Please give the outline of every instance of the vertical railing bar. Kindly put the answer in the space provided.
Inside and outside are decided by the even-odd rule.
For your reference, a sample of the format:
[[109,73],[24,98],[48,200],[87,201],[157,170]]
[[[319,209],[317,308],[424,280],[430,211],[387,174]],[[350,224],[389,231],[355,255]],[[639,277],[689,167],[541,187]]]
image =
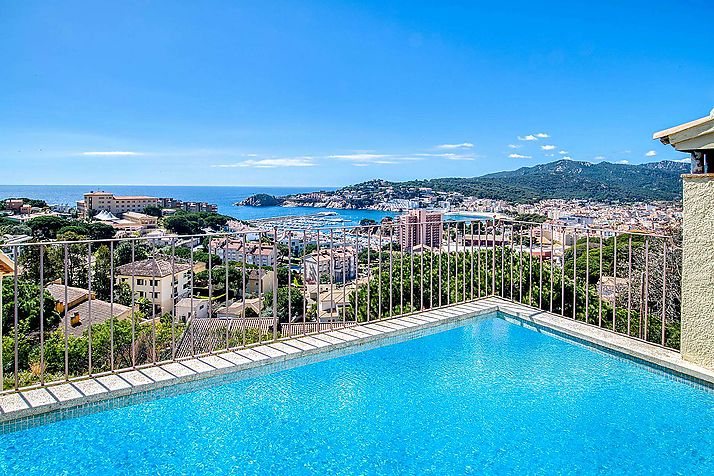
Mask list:
[[[190,348],[192,357],[195,357],[195,332],[193,323],[196,317],[195,313],[194,294],[194,277],[195,263],[193,237],[191,238],[190,245],[190,310],[186,324],[190,330],[189,335],[191,341]],[[209,251],[209,261],[210,259],[210,249]],[[155,322],[153,318],[151,322]]]
[[[413,245],[410,248],[410,312],[414,312],[414,254]],[[423,243],[422,245],[422,252],[423,250]]]
[[470,226],[470,257],[469,262],[470,260],[470,300],[474,300],[474,239],[474,223],[475,222],[471,221]]
[[628,293],[627,316],[627,335],[630,336],[631,334],[631,322],[632,300],[632,234],[628,234]]
[[134,267],[136,253],[135,252],[136,242],[132,238],[131,243],[131,310],[131,356],[132,368],[136,368],[136,344],[135,346],[136,339],[135,332],[136,310],[136,292],[135,265]]
[[510,247],[509,253],[510,257],[510,272],[509,293],[509,297],[512,301],[514,298],[514,263],[515,247],[514,240],[515,236],[515,232],[513,222],[510,225],[510,235],[509,239]]
[[459,297],[459,285],[458,278],[459,272],[459,257],[458,228],[459,222],[454,222],[454,241],[455,245],[454,264],[454,303],[460,302]]
[[93,368],[92,349],[92,282],[91,263],[91,243],[88,243],[87,248],[87,260],[88,286],[88,334],[88,375],[91,376]]
[[543,306],[542,298],[543,288],[543,225],[541,222],[539,232],[539,301],[538,306],[541,310]]
[[491,252],[491,296],[496,296],[496,218],[494,217],[491,227],[493,231],[493,248]]
[[[302,260],[303,282],[303,314],[302,319],[303,327],[303,335],[307,334],[306,333],[307,303],[309,295],[308,289],[307,278],[307,267],[305,263],[305,259],[307,255],[306,251],[308,246],[307,229],[303,229],[303,255]],[[319,275],[319,269],[318,272]]]
[[451,227],[448,221],[446,225],[447,231],[447,242],[446,265],[446,281],[447,297],[446,304],[449,305],[451,304],[451,258]]
[[598,291],[598,327],[602,327],[602,287],[603,265],[603,232],[601,228],[599,231],[599,268]]
[[[443,242],[443,237],[439,243],[438,276],[438,307],[442,307],[442,280],[443,282],[442,262],[443,248],[442,246]],[[443,233],[444,224],[440,224]]]
[[[247,327],[246,304],[247,265],[247,241],[246,239],[247,233],[243,232],[241,241],[242,247],[242,281],[241,302],[242,306],[241,315],[241,343],[244,348],[247,344]],[[226,313],[226,325],[229,326],[231,322],[230,314]],[[260,316],[258,316],[258,333],[262,333],[260,326]],[[259,279],[260,281],[260,274],[256,273]]]
[[2,347],[3,338],[4,308],[4,285],[5,273],[0,272],[0,392],[4,391],[4,365]]
[[393,233],[394,231],[393,226],[390,225],[389,250],[389,315],[391,316],[393,309]]
[[531,299],[532,301],[533,271],[533,258],[532,254],[533,250],[533,230],[532,225],[529,225],[529,271],[528,294],[528,301],[529,305],[532,304]]
[[500,297],[504,297],[505,293],[505,253],[506,245],[505,234],[506,226],[505,222],[501,221],[501,229],[500,233],[501,237],[501,244],[500,253],[501,259],[500,280],[501,286],[500,293]]
[[[226,314],[225,325],[225,349],[230,349],[230,329],[229,308],[229,264],[230,262],[228,258],[229,256],[230,244],[229,236],[225,235],[224,256],[224,305]],[[259,252],[259,260],[262,260],[262,243],[259,243],[258,254]],[[210,346],[209,352],[213,353],[213,345]],[[260,315],[258,321],[260,324]],[[218,337],[216,337],[216,341],[218,341]]]
[[[157,357],[156,334],[156,304],[154,300],[156,299],[156,290],[155,292],[156,284],[156,276],[150,276],[151,280],[151,290],[152,320],[152,363],[156,364],[158,359]],[[156,245],[152,245],[152,255],[157,265],[156,258]]]
[[[434,306],[434,285],[433,287],[434,272],[433,268],[434,264],[434,244],[432,239],[432,244],[430,248],[430,252],[429,281],[430,286],[429,293],[429,307],[431,310]],[[440,247],[441,245],[441,230],[437,234],[437,240],[440,241],[436,244]],[[440,221],[438,227],[442,227],[441,222]]]
[[[370,322],[371,318],[371,298],[370,294],[372,277],[371,260],[372,249],[371,242],[371,237],[374,227],[369,226],[367,230],[367,268],[366,291],[366,322]],[[357,254],[357,258],[359,261],[359,254]]]
[[[260,261],[256,267],[258,294],[258,315],[256,321],[257,322],[256,326],[258,337],[258,343],[262,345],[263,330],[262,326],[263,302],[263,289],[262,282],[263,270]],[[258,231],[258,249],[262,249],[263,235],[263,231]],[[247,250],[243,260],[247,259]],[[255,267],[255,259],[253,259],[253,264]],[[246,320],[246,326],[247,324],[247,318]]]
[[[288,238],[288,323],[293,323],[292,302],[292,294],[291,290],[292,286],[292,266],[290,254],[292,253],[293,245],[293,238],[292,231],[288,230],[287,232]],[[280,287],[280,281],[278,281],[278,287]]]
[[[277,248],[278,234],[277,227],[273,227],[273,248],[272,252],[273,256],[273,324],[273,342],[277,341],[277,328],[279,323],[278,318],[278,309],[277,311],[279,286],[278,275],[278,270],[277,266],[278,260],[278,252]],[[261,256],[260,260],[262,265],[262,245],[261,248]]]
[[467,301],[466,294],[466,256],[467,258],[465,237],[466,233],[466,223],[464,223],[462,237],[463,243],[462,247],[463,251],[462,264],[462,300],[463,302]]
[[[44,275],[44,245],[40,244],[39,247],[39,281],[40,286],[39,301],[39,321],[40,343],[40,383],[43,387],[45,383],[45,360],[44,325],[44,297],[45,292]],[[2,353],[2,339],[0,334],[0,353]],[[0,310],[0,325],[2,324],[2,314]],[[0,281],[0,295],[2,292],[2,286]],[[2,305],[0,302],[0,309],[1,311]],[[3,381],[0,375],[0,382]],[[0,391],[2,388],[0,383],[0,384]],[[2,364],[0,361],[0,367]]]
[[[212,258],[213,252],[211,251],[215,248],[217,256],[218,256],[219,245],[217,239],[214,246],[214,242],[213,238],[208,237],[208,271],[207,269],[208,276],[208,309],[209,311],[208,318],[214,318],[213,283],[212,268],[213,266]],[[224,250],[223,256],[224,260],[227,255],[228,250]],[[228,310],[226,310],[226,318],[228,318]],[[193,333],[192,335],[192,341],[194,340]]]
[[377,319],[381,321],[382,309],[382,263],[383,259],[382,255],[383,239],[383,227],[381,224],[379,228],[378,263],[378,314]]
[[[421,266],[421,271],[419,277],[419,310],[422,311],[424,310],[424,253],[426,253],[426,243],[424,243],[421,248],[421,253],[419,253],[419,259]],[[427,228],[424,224],[424,234],[426,237]],[[431,239],[429,239],[429,243],[431,243]],[[411,277],[414,279],[414,276]]]
[[[355,305],[354,312],[354,325],[358,322],[359,294],[359,246],[361,234],[360,235],[361,230],[353,230],[355,243],[354,264],[355,273],[354,280]],[[351,257],[349,261],[352,261]],[[367,279],[367,283],[369,282]]]
[[292,324],[292,315],[291,294],[292,268],[291,270],[292,237],[292,231],[288,230],[287,232],[288,240],[288,252],[287,275],[288,299],[288,318],[287,322]]
[[[14,279],[14,286],[13,290],[14,296],[14,372],[14,387],[16,391],[19,386],[19,345],[18,341],[19,335],[19,304],[18,275],[18,267],[16,264],[13,271]],[[13,246],[13,256],[17,262],[18,252],[18,246]],[[67,307],[67,300],[65,300],[65,307]],[[0,353],[2,350],[0,347]]]
[[69,364],[68,339],[69,329],[68,296],[68,282],[69,278],[68,271],[68,245],[64,243],[63,250],[64,258],[63,256],[64,264],[64,317],[64,374],[65,380],[69,380]]
[[614,282],[613,307],[613,319],[612,330],[616,333],[617,315],[617,297],[618,293],[617,276],[617,239],[618,237],[616,231],[614,232],[613,255],[613,278]]
[[[404,253],[403,244],[400,239],[399,248],[399,259],[400,273],[399,288],[400,310],[400,314],[404,314]],[[399,230],[404,229],[402,225]]]
[[346,282],[347,276],[346,272],[347,262],[347,246],[346,237],[347,231],[343,226],[342,231],[343,242],[342,251],[342,289],[343,293],[342,300],[342,328],[346,327],[346,309],[347,305],[346,286]]
[[647,341],[649,336],[649,268],[649,240],[647,236],[645,236],[645,264],[644,297],[643,301],[644,309],[644,340]]
[[663,257],[662,280],[662,306],[661,329],[661,345],[665,347],[666,339],[666,329],[667,291],[667,239],[663,237]]
[[171,271],[172,275],[171,298],[171,309],[170,313],[171,323],[171,335],[172,341],[171,360],[176,360],[176,340],[175,327],[177,300],[177,292],[174,291],[175,286],[177,289],[180,284],[176,282],[175,252],[176,238],[173,237],[171,247]]
[[334,327],[335,314],[337,310],[336,305],[334,298],[334,281],[336,270],[335,262],[334,257],[334,235],[333,230],[331,227],[329,232],[330,242],[330,258],[329,262],[328,271],[330,282],[330,327],[332,331]]
[[590,246],[590,231],[586,226],[586,242],[585,259],[586,263],[585,278],[585,322],[589,324],[589,308],[590,286],[589,264]]
[[478,248],[477,263],[477,272],[478,296],[480,299],[482,295],[481,276],[481,267],[482,269],[481,262],[481,221],[477,222],[478,239],[478,243],[477,248]]
[[573,286],[573,304],[572,317],[575,321],[577,317],[576,311],[577,303],[577,239],[577,228],[574,227],[573,230]]
[[554,266],[554,249],[555,229],[555,225],[551,224],[550,227],[551,232],[550,235],[550,269],[549,273],[550,277],[549,302],[549,312],[553,314],[554,292],[554,275],[555,271]]
[[518,260],[519,282],[519,302],[522,303],[523,301],[523,268],[524,262],[523,255],[523,237],[522,228],[519,227],[519,245]]
[[562,243],[561,266],[561,310],[560,314],[565,317],[565,251],[566,241],[567,227],[562,227]]

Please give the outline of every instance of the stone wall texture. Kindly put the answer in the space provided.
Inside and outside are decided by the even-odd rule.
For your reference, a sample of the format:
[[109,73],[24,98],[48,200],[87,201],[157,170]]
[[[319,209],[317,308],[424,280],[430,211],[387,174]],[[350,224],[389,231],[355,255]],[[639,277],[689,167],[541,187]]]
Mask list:
[[714,174],[705,175],[685,175],[683,181],[684,188],[683,197],[683,250],[682,295],[681,352],[684,359],[709,368],[714,368]]

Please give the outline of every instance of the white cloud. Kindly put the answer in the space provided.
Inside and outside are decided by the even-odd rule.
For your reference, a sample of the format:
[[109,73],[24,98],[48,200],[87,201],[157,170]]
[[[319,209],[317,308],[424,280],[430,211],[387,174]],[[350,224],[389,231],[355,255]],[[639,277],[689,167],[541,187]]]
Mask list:
[[351,165],[358,167],[365,167],[371,165],[367,163],[354,163]]
[[593,160],[598,161],[602,161],[606,160],[606,157],[601,155],[600,155],[593,157]]
[[474,144],[467,142],[463,142],[465,143],[453,144],[443,144],[436,146],[437,148],[442,149],[460,149],[473,148]]
[[549,138],[550,136],[549,134],[541,132],[542,133],[539,133],[535,134],[536,137],[541,138]]
[[647,152],[646,152],[645,156],[648,157],[653,157],[657,155],[657,154],[655,150],[651,150]]
[[560,159],[565,160],[572,160],[572,157],[568,156],[564,156]]
[[556,154],[548,153],[550,154],[545,154],[546,157],[554,157],[555,155]]
[[563,155],[567,155],[568,153],[569,152],[565,150],[561,150],[560,149],[559,154]]
[[545,150],[547,151],[556,149],[556,146],[554,145],[544,145],[540,147],[542,148],[540,149]]
[[308,167],[316,165],[311,157],[298,157],[294,158],[278,158],[254,160],[247,160],[242,162],[231,164],[223,164],[211,165],[215,168],[237,168],[241,167],[264,168],[289,167]]
[[522,147],[522,145],[514,144],[509,144],[508,147],[512,149],[517,149]]
[[525,136],[518,136],[518,140],[523,141],[534,141],[539,139],[534,135],[527,135]]
[[89,152],[82,152],[82,155],[87,156],[135,156],[142,154],[138,152],[124,151],[91,151]]
[[530,156],[513,153],[508,155],[509,158],[520,159],[528,159],[533,158]]
[[628,163],[629,165],[629,161],[624,159],[622,160],[621,160],[616,163],[621,164],[627,165]]
[[395,164],[399,163],[397,161],[389,160],[376,160],[372,163],[377,164]]

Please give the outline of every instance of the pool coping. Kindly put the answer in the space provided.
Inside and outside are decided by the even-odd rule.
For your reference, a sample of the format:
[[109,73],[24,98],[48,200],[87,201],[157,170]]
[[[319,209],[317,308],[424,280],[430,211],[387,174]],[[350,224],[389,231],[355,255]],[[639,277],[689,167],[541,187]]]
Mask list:
[[714,369],[707,369],[683,360],[678,352],[664,348],[574,320],[501,298],[488,297],[469,302],[402,316],[288,339],[237,350],[219,352],[209,355],[96,377],[0,395],[0,424],[4,425],[65,409],[74,409],[99,402],[146,392],[171,386],[254,369],[268,365],[357,346],[469,319],[496,312],[515,319],[521,324],[532,328],[566,336],[706,386],[714,387]]

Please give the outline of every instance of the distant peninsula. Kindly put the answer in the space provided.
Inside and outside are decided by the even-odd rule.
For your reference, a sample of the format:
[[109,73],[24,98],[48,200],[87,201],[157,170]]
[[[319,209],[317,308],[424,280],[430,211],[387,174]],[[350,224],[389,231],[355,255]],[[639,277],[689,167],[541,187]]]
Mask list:
[[276,206],[282,205],[284,200],[275,196],[263,193],[258,193],[260,194],[255,194],[235,204],[238,206],[265,207]]
[[343,209],[368,209],[393,211],[403,205],[403,209],[414,208],[414,201],[432,200],[433,204],[456,205],[465,198],[498,200],[514,204],[531,203],[547,199],[582,200],[627,203],[681,200],[681,174],[689,172],[689,163],[664,161],[633,165],[605,162],[593,163],[569,160],[559,160],[554,162],[468,178],[459,177],[393,182],[377,179],[349,186],[337,190],[295,194],[277,197],[266,194],[254,195],[237,204],[248,206],[295,206]]

